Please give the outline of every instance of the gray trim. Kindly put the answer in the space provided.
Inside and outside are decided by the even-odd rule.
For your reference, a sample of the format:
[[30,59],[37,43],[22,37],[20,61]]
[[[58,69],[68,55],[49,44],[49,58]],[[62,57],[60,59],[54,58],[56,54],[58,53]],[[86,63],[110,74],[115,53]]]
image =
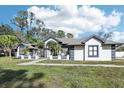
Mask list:
[[69,46],[69,58],[70,60],[74,60],[74,46]]
[[[94,57],[99,57],[99,49],[98,45],[88,45],[88,57]],[[94,53],[95,50],[89,50],[90,46],[91,47],[94,48],[92,47],[97,47],[97,55],[95,56]],[[93,56],[89,55],[89,51],[92,51],[93,54],[91,55]]]
[[83,61],[85,61],[85,45],[83,48]]
[[116,53],[115,52],[115,45],[111,45],[111,56],[112,60],[115,60]]

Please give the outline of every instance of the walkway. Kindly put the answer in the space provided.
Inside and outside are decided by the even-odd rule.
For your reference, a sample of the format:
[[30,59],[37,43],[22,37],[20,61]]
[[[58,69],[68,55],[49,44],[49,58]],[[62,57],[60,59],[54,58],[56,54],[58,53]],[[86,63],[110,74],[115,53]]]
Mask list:
[[[124,65],[112,65],[112,64],[54,64],[54,63],[52,64],[51,63],[36,63],[36,61],[28,62],[28,63],[22,63],[17,65],[40,65],[40,66],[65,66],[65,67],[70,67],[71,66],[71,67],[116,67],[116,68],[124,68]],[[37,60],[37,62],[39,62],[39,61],[43,61],[43,60]],[[44,59],[45,60],[45,59]]]
[[47,58],[43,58],[41,59],[35,60],[28,62],[17,64],[18,65],[32,65],[37,63],[38,62],[42,61],[47,60]]

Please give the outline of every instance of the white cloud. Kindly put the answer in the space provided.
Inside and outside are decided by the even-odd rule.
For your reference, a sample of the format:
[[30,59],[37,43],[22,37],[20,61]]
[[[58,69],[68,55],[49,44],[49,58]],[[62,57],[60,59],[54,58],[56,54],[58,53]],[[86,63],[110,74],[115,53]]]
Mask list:
[[124,42],[124,32],[120,32],[117,31],[113,32],[112,38],[114,41],[123,42]]
[[104,18],[104,13],[105,15],[104,11],[102,11],[99,9],[94,7],[88,6],[83,6],[79,8],[79,15],[81,15],[83,17],[89,18],[93,20],[94,19]]
[[111,28],[113,26],[118,26],[118,25],[120,22],[120,18],[122,15],[122,13],[120,13],[113,11],[106,19],[106,21],[104,25],[104,27],[109,28]]
[[65,31],[65,32],[69,32],[75,35],[75,37],[78,37],[79,34],[87,31],[90,32],[97,32],[103,29],[106,31],[111,28],[113,27],[117,27],[119,24],[121,20],[120,19],[122,15],[123,14],[115,11],[114,12],[113,10],[111,14],[106,14],[105,11],[99,9],[95,7],[89,6],[83,6],[79,7],[75,5],[76,6],[56,6],[55,5],[56,9],[51,9],[53,8],[47,7],[48,8],[41,6],[43,7],[32,6],[27,10],[33,12],[36,16],[36,18],[43,20],[48,27],[54,29],[61,29]]
[[56,14],[57,12],[53,10],[49,9],[51,8],[46,8],[42,7],[40,8],[36,6],[34,6],[28,9],[28,11],[30,11],[34,13],[36,18],[40,19],[38,18],[42,19],[51,17],[56,16]]

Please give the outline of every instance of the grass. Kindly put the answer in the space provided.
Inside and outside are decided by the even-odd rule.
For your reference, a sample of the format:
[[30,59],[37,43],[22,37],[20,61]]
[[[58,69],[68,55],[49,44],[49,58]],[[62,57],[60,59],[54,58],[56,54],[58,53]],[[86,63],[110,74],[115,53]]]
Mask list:
[[77,88],[75,87],[82,88],[82,87],[89,88],[97,88],[95,87],[104,88],[113,88],[124,87],[124,68],[113,68],[95,67],[62,67],[38,66],[19,66],[15,64],[19,64],[17,63],[28,61],[26,60],[14,59],[10,59],[6,57],[0,57],[0,87],[24,87],[22,88],[29,87],[57,87],[55,88],[62,87],[60,88],[67,87],[71,87]]
[[42,61],[38,63],[46,63],[59,64],[111,64],[120,65],[124,65],[124,60],[120,60],[108,61],[77,61],[63,60],[44,60],[46,61]]

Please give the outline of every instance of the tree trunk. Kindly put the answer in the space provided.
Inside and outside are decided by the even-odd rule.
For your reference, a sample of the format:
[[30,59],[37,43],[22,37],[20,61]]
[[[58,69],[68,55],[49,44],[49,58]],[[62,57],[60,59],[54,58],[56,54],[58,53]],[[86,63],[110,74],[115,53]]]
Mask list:
[[6,57],[8,56],[7,51],[4,52]]
[[9,49],[9,56],[11,59],[11,49]]
[[7,50],[8,49],[4,48],[4,52],[6,57],[9,56],[7,54]]

